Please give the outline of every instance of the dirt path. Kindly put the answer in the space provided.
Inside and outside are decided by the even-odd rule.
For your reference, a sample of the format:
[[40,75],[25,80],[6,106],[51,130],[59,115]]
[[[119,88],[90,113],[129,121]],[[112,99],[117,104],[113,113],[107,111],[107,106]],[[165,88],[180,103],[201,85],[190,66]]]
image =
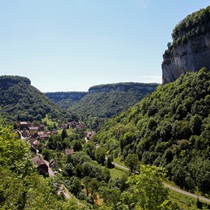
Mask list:
[[[187,195],[187,196],[195,198],[201,200],[199,201],[203,201],[205,202],[210,203],[210,199],[206,198],[202,196],[197,195],[192,193],[190,193],[186,191],[185,191],[173,186],[166,183],[163,183],[165,187],[170,189],[171,190],[175,191],[181,194]],[[126,167],[120,165],[113,162],[114,165],[119,168],[129,171],[130,170]]]

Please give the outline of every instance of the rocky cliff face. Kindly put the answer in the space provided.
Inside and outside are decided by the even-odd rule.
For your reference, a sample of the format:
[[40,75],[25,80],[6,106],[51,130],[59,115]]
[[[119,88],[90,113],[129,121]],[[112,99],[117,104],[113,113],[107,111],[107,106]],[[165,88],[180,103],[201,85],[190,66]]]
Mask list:
[[45,93],[45,95],[49,97],[52,101],[57,102],[67,99],[72,99],[74,101],[78,101],[82,98],[88,93],[86,92],[48,92],[50,93]]
[[130,90],[143,91],[148,90],[146,91],[151,91],[151,92],[155,90],[157,86],[157,84],[147,83],[149,84],[143,83],[138,83],[131,82],[127,83],[120,83],[112,84],[100,85],[94,86],[90,88],[89,89],[88,93],[91,94],[99,93],[103,92],[120,91],[126,91]]
[[199,70],[200,68],[205,67],[210,70],[210,33],[206,33],[205,35],[201,35],[193,37],[183,44],[175,47],[173,49],[169,50],[163,55],[162,72],[162,80],[163,84],[168,83],[174,81],[182,74],[184,74],[189,71],[193,71],[194,72]]
[[115,91],[124,91],[133,90],[141,92],[153,92],[156,88],[158,85],[159,84],[145,83],[141,83],[127,82],[129,83],[124,82],[126,83],[107,84],[103,85],[99,85],[93,86],[89,88],[88,92],[53,92],[45,93],[45,95],[51,99],[53,101],[57,103],[57,102],[65,100],[70,99],[74,101],[78,101],[84,97],[88,94],[92,94],[108,92]]

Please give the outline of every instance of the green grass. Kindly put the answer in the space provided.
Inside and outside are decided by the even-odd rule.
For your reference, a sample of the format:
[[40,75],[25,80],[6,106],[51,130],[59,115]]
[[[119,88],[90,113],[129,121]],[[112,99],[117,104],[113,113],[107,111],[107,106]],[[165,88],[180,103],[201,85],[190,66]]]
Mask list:
[[112,180],[113,179],[120,177],[122,177],[126,172],[125,171],[115,167],[116,168],[109,169]]
[[180,208],[184,210],[193,210],[197,209],[196,204],[196,199],[186,196],[171,190],[169,190],[169,194],[172,200],[177,203]]
[[[67,135],[69,135],[73,133],[72,129],[66,129],[67,133]],[[59,135],[61,135],[61,134],[63,130],[64,129],[60,129],[58,130],[57,130]]]
[[57,123],[48,118],[48,116],[47,116],[41,121],[44,122],[45,122],[49,125],[53,126],[54,124],[54,122],[57,126]]
[[122,166],[126,167],[123,161],[121,161],[121,156],[120,156],[116,158],[115,158],[113,162],[114,162]]

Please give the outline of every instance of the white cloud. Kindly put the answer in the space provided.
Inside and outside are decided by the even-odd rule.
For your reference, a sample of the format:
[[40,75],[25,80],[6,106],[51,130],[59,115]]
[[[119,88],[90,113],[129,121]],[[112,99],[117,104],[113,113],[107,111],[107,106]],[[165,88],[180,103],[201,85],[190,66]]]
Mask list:
[[143,75],[145,76],[140,76],[137,78],[139,82],[148,83],[160,83],[161,85],[162,81],[162,76],[160,75],[151,75],[153,76],[149,75]]

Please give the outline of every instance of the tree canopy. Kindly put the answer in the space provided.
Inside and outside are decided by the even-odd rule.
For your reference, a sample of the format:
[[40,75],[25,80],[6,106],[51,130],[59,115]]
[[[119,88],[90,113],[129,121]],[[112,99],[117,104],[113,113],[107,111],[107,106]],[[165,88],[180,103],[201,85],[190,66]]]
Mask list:
[[[146,97],[130,109],[116,117],[108,121],[102,129],[93,137],[95,141],[99,141],[102,147],[107,149],[114,157],[121,155],[126,160],[132,154],[137,154],[140,161],[147,164],[165,167],[167,170],[167,176],[177,184],[182,187],[193,190],[199,189],[200,191],[210,193],[209,171],[210,159],[210,138],[209,140],[210,129],[210,72],[204,68],[195,73],[192,72],[182,76],[174,82],[169,84],[159,86],[156,91]],[[198,175],[203,172],[202,176]]]

